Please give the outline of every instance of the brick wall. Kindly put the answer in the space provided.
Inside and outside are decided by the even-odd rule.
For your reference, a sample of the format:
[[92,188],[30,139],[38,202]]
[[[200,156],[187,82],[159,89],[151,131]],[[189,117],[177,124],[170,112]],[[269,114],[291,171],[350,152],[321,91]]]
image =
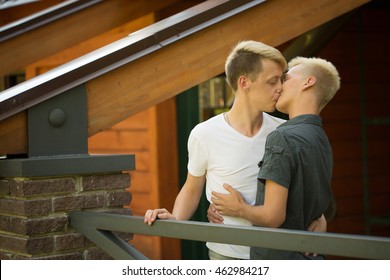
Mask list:
[[[131,210],[122,206],[129,205],[131,200],[131,195],[128,191],[130,184],[130,175],[126,173],[61,177],[7,178],[0,178],[0,259],[6,260],[13,259],[111,259],[111,257],[101,250],[69,225],[68,212],[76,210],[85,210],[114,213],[131,214]],[[131,239],[131,234],[122,234],[123,239]]]

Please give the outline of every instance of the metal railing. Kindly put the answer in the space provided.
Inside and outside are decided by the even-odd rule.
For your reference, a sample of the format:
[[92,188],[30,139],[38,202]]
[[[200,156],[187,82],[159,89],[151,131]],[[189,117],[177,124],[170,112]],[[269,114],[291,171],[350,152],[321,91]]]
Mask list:
[[306,252],[315,252],[322,254],[364,259],[390,259],[390,238],[347,234],[323,233],[268,228],[245,226],[231,226],[201,222],[168,220],[158,220],[151,226],[144,224],[143,217],[113,214],[80,211],[70,213],[70,224],[99,247],[115,259],[148,259],[127,242],[114,233],[119,232],[185,239],[189,240],[204,241],[286,250]]
[[102,2],[102,0],[69,0],[59,4],[16,21],[1,27],[0,28],[0,43],[44,25],[52,22],[62,18],[68,15],[81,10],[89,7],[97,3]]

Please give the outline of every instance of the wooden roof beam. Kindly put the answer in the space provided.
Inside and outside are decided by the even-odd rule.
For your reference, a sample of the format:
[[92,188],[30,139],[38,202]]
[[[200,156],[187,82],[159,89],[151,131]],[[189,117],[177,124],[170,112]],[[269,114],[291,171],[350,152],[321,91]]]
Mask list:
[[[0,75],[4,75],[20,69],[27,65],[86,40],[144,15],[156,11],[181,0],[137,0],[133,1],[123,0],[118,0],[114,1],[102,1],[87,8],[66,16],[49,24],[45,24],[15,37],[10,38],[0,43]],[[0,29],[7,29],[6,25]]]

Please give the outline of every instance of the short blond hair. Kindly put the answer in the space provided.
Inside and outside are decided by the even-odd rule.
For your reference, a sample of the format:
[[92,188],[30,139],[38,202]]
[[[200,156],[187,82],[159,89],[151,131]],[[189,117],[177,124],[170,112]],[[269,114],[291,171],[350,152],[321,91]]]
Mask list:
[[330,62],[324,59],[315,57],[309,58],[301,57],[297,57],[293,59],[287,64],[289,69],[295,66],[299,65],[303,66],[301,74],[308,76],[312,76],[316,77],[316,85],[321,97],[320,101],[320,109],[322,110],[329,101],[333,98],[336,93],[340,88],[340,77],[338,71],[334,65]]
[[225,72],[227,81],[234,91],[238,90],[237,89],[237,81],[240,76],[244,75],[249,77],[252,81],[256,80],[258,76],[262,71],[262,59],[269,59],[275,62],[280,65],[283,72],[287,68],[287,63],[281,52],[275,48],[260,42],[249,40],[239,42],[234,48],[228,57],[225,64]]

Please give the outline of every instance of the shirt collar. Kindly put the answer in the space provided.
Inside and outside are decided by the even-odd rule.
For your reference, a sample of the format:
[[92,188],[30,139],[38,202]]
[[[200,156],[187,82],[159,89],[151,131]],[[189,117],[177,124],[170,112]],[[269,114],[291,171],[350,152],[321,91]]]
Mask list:
[[322,127],[322,119],[319,115],[309,114],[303,114],[305,115],[300,115],[293,118],[282,124],[282,126],[287,125],[292,125],[305,123],[310,124],[316,125]]

